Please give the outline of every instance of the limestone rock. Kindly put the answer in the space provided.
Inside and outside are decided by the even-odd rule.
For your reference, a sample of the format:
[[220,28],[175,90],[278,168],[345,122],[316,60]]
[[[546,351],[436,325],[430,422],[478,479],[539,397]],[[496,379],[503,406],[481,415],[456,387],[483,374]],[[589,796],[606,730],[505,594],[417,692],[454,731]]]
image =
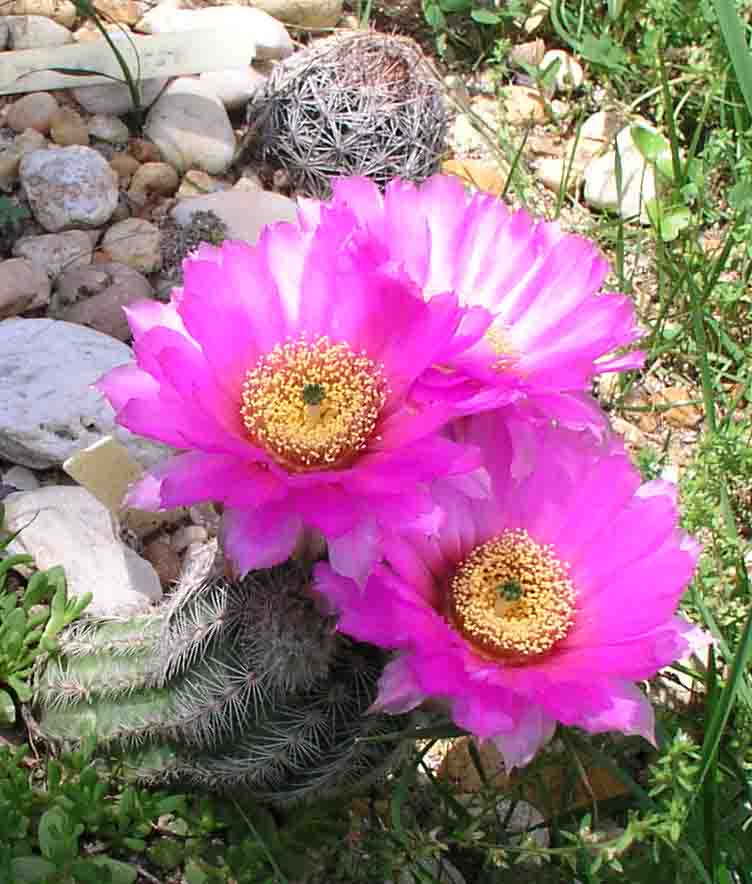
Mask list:
[[130,218],[110,226],[101,243],[101,248],[109,257],[111,261],[129,266],[136,270],[147,274],[156,271],[161,266],[160,229],[146,219]]
[[307,28],[328,28],[335,27],[343,15],[343,5],[342,0],[247,0],[248,5],[257,9],[262,10],[285,24]]
[[22,258],[14,258],[0,262],[0,320],[15,316],[28,310],[46,306],[50,298],[50,282],[46,274],[30,261]]
[[[130,91],[126,83],[107,83],[105,84],[79,87],[72,90],[76,101],[88,112],[94,114],[110,114],[116,116],[120,116],[129,112],[134,109]],[[156,99],[168,81],[163,78],[150,78],[140,81],[140,99],[142,108],[148,108]]]
[[182,226],[189,223],[194,212],[211,210],[227,225],[229,238],[244,240],[250,243],[255,243],[263,227],[269,224],[281,221],[294,221],[297,215],[295,202],[279,194],[263,191],[229,190],[181,200],[171,213],[176,222]]
[[86,610],[88,614],[100,616],[141,611],[160,601],[162,595],[159,577],[151,564],[119,541],[113,519],[108,510],[85,489],[73,486],[48,486],[36,490],[12,494],[4,499],[7,529],[21,532],[11,545],[12,551],[33,555],[37,567],[43,570],[60,564],[64,568],[69,595],[81,595],[87,592],[93,592],[92,602]]
[[41,319],[6,319],[0,323],[0,457],[36,470],[60,464],[76,451],[110,433],[123,442],[139,462],[151,464],[164,455],[164,448],[134,436],[121,428],[115,428],[113,411],[102,395],[90,385],[112,368],[132,360],[132,352],[125,344],[85,327],[66,322]]
[[107,222],[116,208],[118,199],[117,177],[105,159],[96,151],[83,145],[35,151],[23,157],[19,166],[20,179],[34,216],[49,233],[77,227],[97,227]]
[[5,17],[8,27],[8,45],[10,49],[17,50],[51,48],[64,45],[73,42],[73,36],[68,29],[49,18],[38,15],[13,15]]
[[60,233],[21,237],[14,243],[13,256],[27,259],[44,272],[51,279],[67,269],[86,266],[91,263],[93,252],[91,240],[87,232],[79,230],[72,230]]
[[150,110],[145,125],[145,133],[159,148],[165,160],[181,173],[196,166],[214,175],[226,171],[233,160],[236,146],[234,132],[225,108],[214,92],[199,80],[181,77],[172,82]]

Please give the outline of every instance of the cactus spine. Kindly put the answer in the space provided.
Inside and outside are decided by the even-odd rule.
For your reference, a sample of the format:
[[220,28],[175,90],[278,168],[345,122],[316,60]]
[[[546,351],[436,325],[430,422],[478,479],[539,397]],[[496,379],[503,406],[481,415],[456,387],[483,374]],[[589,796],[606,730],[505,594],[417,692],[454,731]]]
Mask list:
[[309,590],[310,574],[303,566],[293,562],[231,582],[218,576],[178,590],[166,607],[152,616],[79,622],[61,638],[61,653],[37,675],[33,715],[38,736],[52,743],[67,743],[94,734],[103,751],[122,755],[127,766],[145,782],[195,784],[224,791],[239,789],[260,799],[280,804],[346,789],[381,774],[395,759],[397,741],[377,739],[403,729],[405,719],[369,713],[385,658],[379,650],[336,634],[333,620],[321,615]]

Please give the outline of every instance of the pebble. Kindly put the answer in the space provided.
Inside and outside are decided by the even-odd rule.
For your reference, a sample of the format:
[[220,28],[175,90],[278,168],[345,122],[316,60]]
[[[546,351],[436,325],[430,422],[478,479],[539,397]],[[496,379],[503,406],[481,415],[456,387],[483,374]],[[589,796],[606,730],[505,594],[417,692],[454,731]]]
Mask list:
[[562,157],[543,157],[535,162],[535,176],[550,190],[557,194],[560,192],[563,183],[566,177],[566,192],[573,194],[582,178],[583,164],[576,156],[570,165],[570,156]]
[[131,26],[136,24],[142,16],[142,5],[134,0],[95,0],[95,5],[97,10],[106,22],[118,23]]
[[82,267],[91,264],[94,247],[87,231],[71,230],[62,233],[27,236],[18,239],[13,246],[13,256],[27,259],[41,269],[48,277],[54,278],[67,269]]
[[110,261],[126,265],[145,274],[155,272],[161,266],[160,229],[146,219],[130,218],[112,225],[104,235],[100,247],[107,255]]
[[[72,90],[75,99],[83,109],[92,114],[108,114],[116,116],[122,116],[134,109],[130,91],[127,85],[122,83],[105,83],[107,84],[77,87]],[[141,104],[143,108],[148,108],[155,100],[167,83],[165,78],[150,78],[141,81]]]
[[216,178],[201,170],[194,169],[186,172],[181,181],[177,193],[178,198],[184,198],[204,195],[228,189],[226,183]]
[[0,457],[36,470],[61,464],[77,450],[93,443],[105,435],[113,435],[124,443],[138,461],[151,464],[164,453],[164,447],[132,435],[120,427],[115,427],[113,410],[100,393],[90,386],[112,368],[132,360],[132,352],[126,345],[94,330],[76,324],[50,319],[13,319],[0,321]]
[[21,258],[12,258],[0,262],[0,320],[23,313],[28,310],[45,307],[49,303],[51,290],[49,279],[44,271],[27,259]]
[[129,194],[140,193],[154,193],[164,196],[172,196],[177,190],[181,181],[174,168],[166,162],[145,162],[134,171],[129,190]]
[[555,92],[559,93],[572,91],[580,88],[584,81],[584,72],[579,62],[568,53],[563,50],[551,50],[546,52],[540,64],[540,68],[544,70],[558,62],[558,67],[554,79]]
[[32,129],[44,134],[49,132],[52,119],[59,110],[58,101],[48,92],[38,92],[25,95],[13,102],[8,109],[6,121],[11,128],[20,133],[28,129]]
[[87,614],[101,616],[130,613],[146,609],[161,600],[162,594],[159,577],[151,564],[119,541],[110,512],[85,489],[73,486],[47,486],[36,490],[11,494],[3,500],[7,529],[21,532],[9,547],[13,553],[26,553],[33,556],[37,567],[42,570],[58,565],[64,568],[69,596],[93,592],[93,600],[86,610]]
[[70,270],[60,276],[53,297],[53,314],[56,318],[89,327],[118,340],[125,341],[130,340],[131,334],[123,308],[143,299],[153,297],[152,286],[143,274],[124,264],[112,263],[102,263],[78,270]]
[[58,146],[89,145],[89,128],[79,113],[71,108],[66,107],[57,111],[50,120],[50,137]]
[[129,153],[121,152],[115,154],[110,161],[110,166],[116,174],[120,181],[128,180],[133,176],[140,165],[139,161]]
[[12,144],[0,149],[0,190],[9,193],[13,192],[18,181],[20,161],[25,154],[46,146],[46,139],[40,132],[30,128],[16,136]]
[[143,553],[144,558],[152,564],[159,578],[162,587],[166,589],[174,585],[179,580],[181,573],[181,558],[169,542],[162,540],[153,540],[144,546]]
[[19,168],[20,180],[34,216],[48,233],[76,227],[99,227],[110,219],[118,203],[118,178],[100,153],[86,146],[72,146],[37,150],[23,157]]
[[537,90],[526,86],[512,85],[505,88],[502,100],[502,118],[508,125],[522,125],[531,123],[535,124],[544,122],[546,118],[546,110],[543,98]]
[[181,173],[196,166],[212,174],[220,174],[228,169],[234,157],[236,145],[234,132],[225,108],[211,89],[199,80],[181,77],[174,80],[151,108],[144,127],[145,134],[156,144],[165,160]]
[[130,136],[130,133],[127,125],[115,116],[107,114],[95,114],[88,120],[88,129],[89,133],[92,137],[111,144],[127,144]]
[[77,8],[71,0],[12,0],[10,6],[5,8],[10,15],[35,15],[47,17],[66,28],[72,28],[78,14]]
[[[278,20],[260,9],[236,6],[220,6],[188,10],[176,8],[172,4],[162,3],[151,9],[137,24],[136,30],[152,34],[200,29],[243,29],[252,32],[256,58],[263,59],[284,59],[293,53],[294,46],[283,24]],[[252,52],[248,53],[251,61]]]
[[536,67],[540,65],[546,53],[545,43],[541,38],[536,39],[510,47],[508,58],[510,63],[521,68],[523,64],[532,67]]
[[10,15],[5,18],[8,29],[8,47],[13,50],[22,50],[58,47],[73,42],[73,37],[68,28],[44,16],[36,15]]
[[229,238],[243,240],[252,244],[256,242],[261,231],[266,225],[281,221],[294,221],[297,217],[297,209],[294,201],[279,194],[263,191],[229,190],[183,200],[176,205],[171,214],[176,223],[182,226],[189,224],[193,214],[198,211],[212,211],[226,224]]
[[210,88],[228,110],[234,110],[245,106],[264,86],[268,80],[267,76],[251,66],[243,68],[231,69],[221,71],[200,73],[199,80]]

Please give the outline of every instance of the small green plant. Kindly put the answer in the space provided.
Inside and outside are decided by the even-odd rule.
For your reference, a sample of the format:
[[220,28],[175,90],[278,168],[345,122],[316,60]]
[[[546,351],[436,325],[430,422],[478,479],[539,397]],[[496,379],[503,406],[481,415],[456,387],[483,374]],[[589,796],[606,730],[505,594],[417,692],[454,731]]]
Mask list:
[[[78,599],[68,599],[63,568],[56,567],[31,575],[24,588],[16,591],[7,588],[9,573],[17,566],[34,562],[30,555],[2,555],[17,534],[3,537],[0,533],[0,725],[13,724],[16,719],[16,701],[27,702],[31,700],[32,692],[29,682],[36,660],[43,654],[55,654],[58,649],[56,638],[63,628],[79,617],[91,599],[91,592]],[[0,506],[0,527],[3,521],[3,510]]]

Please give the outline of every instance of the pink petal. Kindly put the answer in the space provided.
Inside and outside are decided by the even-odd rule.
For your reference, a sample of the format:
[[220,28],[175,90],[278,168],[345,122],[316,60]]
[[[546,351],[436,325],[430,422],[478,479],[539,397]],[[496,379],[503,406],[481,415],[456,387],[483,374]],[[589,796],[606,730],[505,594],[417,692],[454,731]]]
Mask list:
[[269,504],[253,509],[242,509],[226,508],[223,515],[220,539],[226,552],[241,576],[252,570],[268,568],[285,561],[292,553],[296,545],[302,526],[299,518],[282,503]]

